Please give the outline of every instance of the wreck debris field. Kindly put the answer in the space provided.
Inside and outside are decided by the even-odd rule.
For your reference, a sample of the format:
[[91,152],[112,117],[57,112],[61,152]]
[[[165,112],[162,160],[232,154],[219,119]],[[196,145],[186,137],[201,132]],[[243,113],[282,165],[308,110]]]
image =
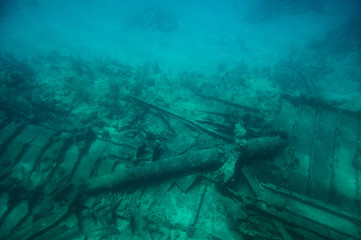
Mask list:
[[278,240],[327,240],[332,239],[361,240],[361,3],[357,0],[223,0],[176,1],[116,0],[0,0],[0,240],[62,240],[66,239],[83,240],[153,240],[218,240],[222,239],[249,240],[267,239]]

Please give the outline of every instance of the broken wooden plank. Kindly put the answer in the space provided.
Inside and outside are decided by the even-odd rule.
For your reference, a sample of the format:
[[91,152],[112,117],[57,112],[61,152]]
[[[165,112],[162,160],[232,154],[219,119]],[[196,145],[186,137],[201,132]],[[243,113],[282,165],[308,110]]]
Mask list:
[[36,239],[40,236],[46,233],[55,227],[68,217],[69,211],[67,207],[63,207],[65,208],[61,208],[54,213],[52,214],[47,217],[43,218],[38,221],[31,224],[21,229],[20,229],[13,234],[9,235],[7,239],[11,240],[24,239]]
[[202,194],[201,194],[197,209],[196,215],[195,216],[193,222],[190,227],[194,228],[194,226],[195,226],[197,222],[199,217],[200,211],[202,207],[205,195],[207,190],[207,185],[208,187],[207,183],[206,183],[203,188]]
[[6,238],[14,227],[20,222],[22,218],[26,216],[29,210],[28,207],[28,202],[25,200],[19,202],[6,217],[2,222],[1,220],[0,231],[0,239],[6,239]]
[[74,185],[78,185],[82,181],[87,179],[92,175],[93,169],[98,167],[96,163],[101,159],[109,144],[110,143],[106,142],[96,139],[90,146],[88,154],[86,154],[82,157],[81,158],[78,154],[77,161],[73,164],[72,168],[70,178],[71,176],[71,181]]
[[[3,156],[6,151],[8,147],[15,138],[22,132],[26,125],[24,124],[20,124],[13,122],[1,130],[0,135],[0,157],[4,157]],[[7,159],[4,163],[4,159],[2,159],[2,165],[7,165]]]
[[[259,200],[258,210],[276,217],[280,219],[284,222],[291,225],[297,225],[312,232],[324,237],[334,239],[360,239],[361,235],[358,230],[359,220],[351,216],[340,213],[341,210],[337,211],[328,206],[317,201],[287,190],[282,189],[279,187],[274,187],[269,184],[260,184],[249,168],[243,167],[242,171],[251,188],[256,195],[256,199]],[[300,209],[302,209],[302,214],[299,213]]]
[[33,169],[35,169],[35,165],[37,164],[37,160],[40,155],[45,151],[44,146],[46,143],[51,142],[51,138],[52,138],[56,132],[32,125],[31,126],[35,129],[33,130],[39,132],[33,140],[32,138],[30,143],[29,141],[29,149],[26,151],[17,164],[19,166],[24,169],[24,173],[26,174],[30,174]]
[[336,207],[332,205],[326,204],[322,202],[305,196],[289,190],[270,184],[261,183],[260,186],[261,186],[266,190],[286,197],[303,203],[304,204],[323,210],[343,219],[356,223],[357,225],[361,225],[361,220],[360,220],[358,215],[351,213],[347,212],[344,210]]

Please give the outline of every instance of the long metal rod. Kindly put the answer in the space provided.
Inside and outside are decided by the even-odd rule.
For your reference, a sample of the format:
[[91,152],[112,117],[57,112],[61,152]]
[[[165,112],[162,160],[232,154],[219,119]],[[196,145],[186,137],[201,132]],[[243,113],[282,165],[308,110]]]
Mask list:
[[193,120],[188,119],[169,110],[153,104],[147,102],[141,99],[131,96],[130,99],[144,107],[153,109],[157,111],[161,114],[164,114],[170,117],[172,117],[181,120],[184,124],[193,128],[195,128],[212,136],[226,141],[231,142],[233,141],[233,137],[230,135],[221,133],[205,127]]

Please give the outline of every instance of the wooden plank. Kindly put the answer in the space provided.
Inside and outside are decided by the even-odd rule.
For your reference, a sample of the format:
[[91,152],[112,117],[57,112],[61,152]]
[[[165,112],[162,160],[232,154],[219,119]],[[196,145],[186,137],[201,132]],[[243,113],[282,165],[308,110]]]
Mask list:
[[332,196],[330,200],[336,204],[341,205],[348,207],[348,205],[353,205],[356,198],[356,191],[355,193],[356,185],[355,177],[356,175],[356,170],[353,165],[353,161],[357,150],[357,138],[358,120],[354,117],[342,114],[340,121],[340,127],[336,130],[339,131],[339,135],[337,143],[337,147],[335,150],[335,158],[334,179],[335,191]]
[[40,128],[32,126],[33,125],[27,125],[8,145],[2,157],[4,159],[12,166],[20,161],[22,157],[30,147],[32,141],[38,136],[40,132]]
[[7,239],[8,236],[12,229],[17,225],[19,221],[21,221],[23,217],[27,214],[29,210],[28,207],[28,202],[24,200],[23,200],[16,206],[12,210],[3,221],[1,224],[0,229],[0,238],[3,239]]
[[2,164],[8,165],[8,159],[3,158],[3,156],[6,152],[7,149],[10,144],[21,132],[25,127],[25,125],[20,123],[11,122],[11,123],[4,128],[0,130],[0,156]]
[[329,165],[330,161],[332,158],[333,141],[336,122],[336,114],[332,112],[326,111],[322,111],[320,115],[320,121],[318,131],[317,130],[318,139],[315,144],[315,148],[313,162],[312,170],[313,174],[313,185],[312,189],[308,193],[308,195],[325,201],[329,201],[330,189],[331,169]]
[[1,129],[5,126],[8,121],[9,123],[9,120],[4,112],[0,110],[0,129]]
[[3,219],[3,215],[7,212],[8,206],[7,206],[9,199],[9,194],[6,192],[1,192],[0,195],[0,219]]
[[54,212],[46,215],[39,220],[29,225],[25,226],[9,236],[5,239],[12,240],[26,239],[28,240],[32,239],[36,239],[49,231],[60,224],[63,220],[67,218],[68,214],[68,208],[66,207],[59,207],[58,209],[54,210]]
[[51,136],[48,142],[44,142],[43,145],[42,150],[40,154],[37,158],[35,165],[31,174],[31,178],[35,186],[42,185],[46,184],[49,179],[53,173],[59,165],[59,161],[62,161],[63,150],[64,146],[68,144],[68,140],[71,135],[72,134],[64,132],[66,133],[57,133]]
[[[315,118],[315,110],[307,105],[302,105],[300,112],[299,120],[295,136],[296,138],[294,144],[294,158],[296,162],[296,167],[289,169],[289,173],[288,184],[291,190],[295,191],[299,193],[306,194],[308,190],[309,183],[307,181],[309,175],[309,171],[311,162],[311,155],[312,145],[313,133]],[[296,176],[303,176],[301,178]]]
[[23,168],[25,175],[28,175],[33,169],[36,163],[37,158],[38,158],[41,153],[45,143],[47,143],[51,138],[54,134],[56,132],[46,129],[41,128],[43,127],[32,126],[35,132],[39,131],[38,134],[34,140],[33,138],[29,146],[29,147],[17,164],[19,167]]
[[347,238],[354,239],[359,239],[361,236],[358,226],[360,225],[360,221],[358,217],[344,212],[339,209],[334,209],[322,203],[285,189],[268,184],[260,184],[254,176],[249,168],[243,168],[242,171],[244,174],[253,191],[257,196],[257,200],[263,202],[257,206],[260,211],[273,215],[288,224],[296,225],[307,230],[331,239],[343,239]]
[[76,169],[71,171],[74,171],[74,174],[71,180],[71,182],[77,185],[81,182],[88,179],[90,176],[93,170],[95,164],[97,160],[101,158],[103,156],[104,152],[107,147],[109,143],[101,140],[96,139],[91,145],[88,153],[84,156],[82,158],[78,165],[79,166],[73,166],[77,168]]
[[313,125],[312,135],[312,139],[310,153],[310,160],[308,168],[307,183],[308,181],[307,191],[307,195],[313,189],[314,185],[313,167],[315,159],[315,147],[318,135],[319,121],[320,115],[320,111],[321,110],[317,109],[315,114],[314,127]]

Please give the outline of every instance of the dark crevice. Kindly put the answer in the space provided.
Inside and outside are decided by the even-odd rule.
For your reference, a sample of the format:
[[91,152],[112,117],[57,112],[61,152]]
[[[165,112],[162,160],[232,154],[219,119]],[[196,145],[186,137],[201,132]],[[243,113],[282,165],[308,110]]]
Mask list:
[[0,158],[2,157],[5,152],[7,148],[10,144],[22,131],[25,127],[26,126],[25,124],[21,124],[21,125],[17,127],[15,131],[0,145]]

